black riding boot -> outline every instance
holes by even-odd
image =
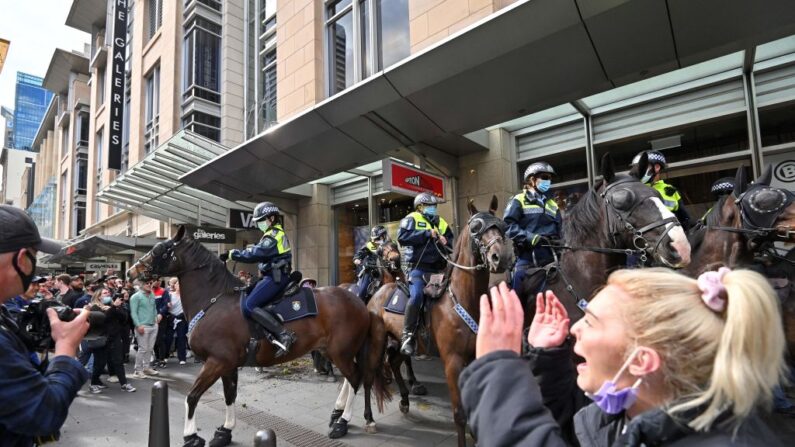
[[[286,329],[278,319],[268,312],[261,308],[256,308],[252,311],[251,315],[254,320],[277,338],[272,343],[279,348],[274,356],[280,357],[288,353],[290,347],[296,338],[294,333]]]
[[[410,356],[414,355],[415,349],[415,333],[417,325],[419,310],[417,305],[409,303],[406,307],[404,317],[404,326],[401,343],[401,352],[403,355]]]

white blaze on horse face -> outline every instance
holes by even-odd
[[[681,263],[672,267],[679,267],[687,265],[690,263],[690,254],[691,248],[683,229],[681,225],[677,225],[673,223],[666,224],[666,229],[670,229],[667,234],[671,240],[671,244],[674,249],[681,258]],[[656,197],[652,197],[651,200],[657,207],[661,214],[663,219],[674,217],[673,213],[664,205],[660,199]]]
[[[236,420],[235,407],[234,403],[226,406],[226,416],[225,421],[223,427],[230,430],[234,428],[236,424]]]
[[[189,412],[189,408],[188,403],[186,397],[185,405],[186,413],[185,418],[185,422],[183,436],[189,436],[197,432],[196,425],[196,413],[194,410],[194,418],[188,418]]]

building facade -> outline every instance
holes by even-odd
[[[31,150],[33,140],[45,111],[51,100],[53,94],[42,86],[43,79],[23,72],[17,72],[14,118],[14,148],[24,150]]]
[[[13,148],[14,146],[14,111],[6,108],[7,107],[0,107],[0,115],[5,121],[5,126],[4,130],[2,143],[2,147]]]
[[[2,168],[2,176],[0,186],[0,203],[14,206],[22,208],[26,208],[28,204],[28,196],[27,192],[32,181],[31,174],[31,170],[35,165],[36,158],[37,154],[27,150],[22,150],[6,148],[0,148],[0,165]]]
[[[458,230],[465,217],[468,199],[484,208],[495,193],[502,204],[520,189],[520,175],[530,162],[544,158],[557,167],[556,192],[563,195],[582,190],[598,178],[598,160],[608,150],[623,166],[639,150],[660,148],[671,160],[670,180],[683,191],[691,214],[699,215],[709,201],[707,183],[743,165],[752,173],[773,162],[786,180],[793,147],[793,92],[790,83],[795,57],[791,11],[775,0],[762,11],[747,11],[748,3],[731,0],[721,6],[728,16],[766,15],[764,20],[728,30],[716,24],[696,32],[687,31],[688,20],[709,20],[709,6],[682,4],[665,11],[644,2],[622,2],[579,11],[567,2],[491,0],[241,0],[131,1],[75,0],[66,24],[91,34],[88,76],[90,111],[87,164],[92,175],[86,186],[86,223],[82,235],[124,235],[130,237],[168,237],[178,224],[229,226],[235,213],[249,211],[258,200],[274,200],[285,212],[296,268],[326,284],[352,281],[354,274],[350,259],[372,225],[384,223],[395,236],[399,220],[411,209],[412,190],[395,179],[396,166],[442,181],[438,193],[448,200],[439,211]],[[123,5],[126,18],[121,169],[109,166],[111,108],[114,5]],[[241,231],[236,246],[256,241],[257,232]],[[234,245],[209,244],[217,251]]]

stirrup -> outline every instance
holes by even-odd
[[[408,356],[412,356],[415,352],[414,339],[414,335],[410,333],[404,334],[400,350],[401,354]]]

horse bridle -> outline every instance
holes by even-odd
[[[614,245],[616,245],[615,238],[622,232],[632,233],[633,239],[634,253],[640,255],[641,261],[645,263],[647,259],[646,255],[647,253],[652,256],[656,253],[665,237],[679,223],[677,218],[673,216],[655,221],[640,228],[636,228],[628,219],[637,208],[647,200],[654,198],[653,194],[642,198],[633,204],[629,210],[623,211],[616,207],[611,201],[612,195],[617,191],[622,189],[635,193],[627,188],[614,189],[621,185],[634,182],[634,179],[626,179],[607,185],[600,194],[605,204],[606,216],[608,220],[608,226],[610,238]],[[651,249],[648,239],[646,239],[645,234],[664,225],[665,229],[656,241]],[[618,231],[612,231],[610,223],[611,210],[613,215],[619,221],[619,225]]]
[[[752,239],[756,237],[765,237],[773,233],[777,238],[788,239],[795,236],[795,228],[791,226],[785,226],[772,227],[773,223],[780,215],[795,199],[795,195],[790,191],[779,188],[775,188],[764,185],[757,185],[737,196],[733,195],[735,204],[740,211],[741,228],[712,225],[708,225],[704,222],[703,227],[709,230],[715,230],[750,235]],[[779,197],[779,201],[773,209],[763,210],[754,205],[753,200],[757,195],[766,191],[774,191]],[[760,223],[758,219],[765,219]]]
[[[179,243],[171,240],[160,243],[166,245],[166,250],[163,254],[158,256],[159,259],[166,260],[170,258],[174,261],[178,260],[174,252]],[[157,245],[147,254],[151,257],[151,262],[144,261],[147,255],[136,261],[145,267],[144,274],[151,275],[156,264],[154,260],[156,257],[154,251]],[[197,266],[179,271],[174,273],[169,273],[170,276],[178,276],[187,272],[203,269],[209,265],[209,263],[202,263]]]
[[[395,251],[399,254],[400,253],[398,249],[393,250],[391,249],[387,252],[383,252],[383,247],[389,243],[385,242],[380,249],[381,249],[381,254],[378,258],[379,267],[380,266],[391,272],[395,272],[400,271],[400,265],[394,261],[385,260],[384,256],[391,253]]]
[[[467,222],[470,238],[472,251],[476,256],[480,258],[480,262],[474,266],[465,266],[456,263],[443,253],[435,243],[434,246],[447,263],[455,267],[465,270],[479,270],[488,268],[487,254],[489,249],[496,243],[504,241],[505,227],[504,221],[490,213],[480,212],[471,216]],[[495,228],[500,232],[500,236],[498,236],[485,243],[481,241],[482,235],[491,228]]]

